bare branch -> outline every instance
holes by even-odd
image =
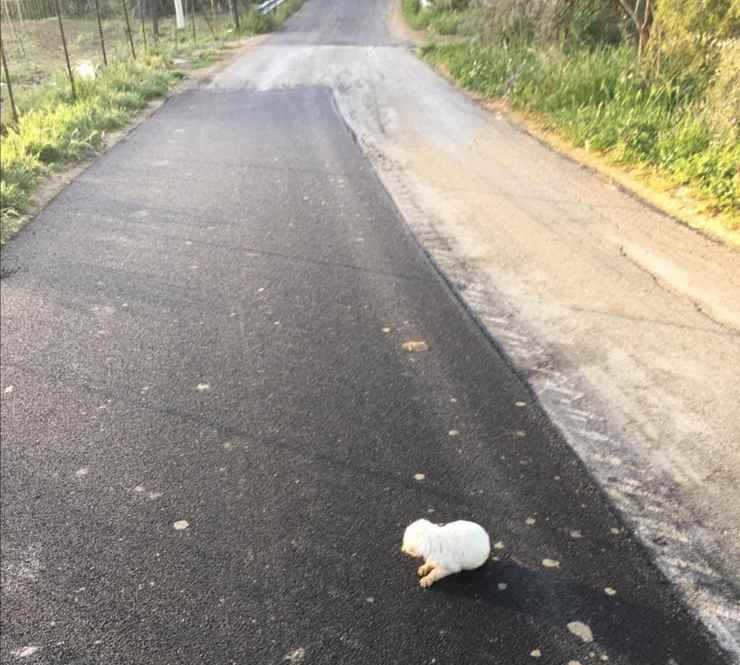
[[[644,31],[647,27],[649,21],[650,15],[650,0],[646,0],[644,12],[644,17],[642,25],[642,30]]]
[[[617,0],[627,14],[632,20],[636,26],[639,26],[639,21],[637,16],[636,11],[634,11],[627,5],[626,0]]]

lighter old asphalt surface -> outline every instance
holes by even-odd
[[[341,663],[358,664],[591,663],[705,665],[728,662],[679,601],[569,448],[428,262],[341,120],[329,88],[310,87],[262,92],[188,92],[174,98],[61,194],[4,253],[2,288],[2,663],[215,664]],[[426,592],[418,587],[414,561],[401,557],[400,540],[404,525],[423,515],[439,521],[464,518],[480,521],[492,534],[497,558],[482,569],[442,581]],[[363,7],[337,0],[331,28],[320,28],[312,0],[277,41],[362,39]],[[577,620],[590,626],[594,642],[586,642],[566,627]],[[411,354],[401,346],[408,340],[425,340],[428,350]],[[370,42],[380,39],[374,22]]]

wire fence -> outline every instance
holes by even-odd
[[[0,115],[3,125],[18,119],[18,106],[23,111],[33,106],[35,90],[53,81],[59,85],[61,75],[73,98],[78,80],[94,76],[100,68],[123,58],[135,59],[145,57],[153,51],[176,56],[181,49],[189,49],[190,55],[207,49],[239,29],[240,20],[246,11],[254,11],[250,0],[0,0],[0,48],[2,59],[2,83],[0,87]]]

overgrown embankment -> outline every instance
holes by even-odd
[[[107,67],[88,70],[96,73],[76,77],[76,96],[72,96],[68,80],[60,62],[42,57],[45,33],[39,32],[39,48],[36,52],[30,39],[27,47],[31,54],[39,52],[39,59],[32,66],[35,78],[44,80],[41,84],[25,86],[22,78],[18,77],[15,99],[19,112],[18,123],[13,120],[5,86],[2,90],[2,115],[0,125],[0,244],[4,244],[26,222],[25,215],[35,191],[46,176],[72,163],[91,157],[105,144],[106,135],[129,124],[135,114],[145,108],[151,101],[165,96],[172,85],[185,76],[183,69],[204,67],[225,56],[240,37],[268,32],[277,28],[302,5],[303,0],[287,0],[273,13],[265,17],[253,9],[242,17],[239,32],[225,25],[208,32],[203,32],[194,40],[185,39],[168,26],[167,20],[174,24],[174,19],[163,19],[161,38],[135,60],[118,53]],[[39,27],[46,29],[47,22],[38,21]],[[32,26],[27,33],[33,35]]]
[[[590,0],[578,4],[562,0],[498,0],[495,5],[470,4],[464,0],[441,0],[423,10],[416,0],[403,0],[404,14],[412,27],[426,29],[434,38],[421,50],[425,58],[441,67],[461,85],[484,96],[503,99],[514,109],[531,115],[541,126],[555,131],[576,146],[604,154],[611,161],[622,166],[637,167],[674,187],[690,188],[702,202],[705,213],[715,215],[728,228],[740,229],[740,12],[730,1],[713,0],[712,16],[690,12],[693,1],[679,7],[674,0],[659,2],[654,13],[638,1],[636,17],[629,16],[618,0]],[[646,20],[651,29],[640,35]]]

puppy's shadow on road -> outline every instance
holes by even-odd
[[[603,588],[593,588],[567,576],[564,572],[530,568],[509,560],[495,563],[490,561],[479,569],[450,577],[435,584],[433,588],[437,593],[466,598],[494,610],[521,613],[529,617],[532,621],[567,631],[567,623],[580,620],[591,628],[595,643],[614,655],[621,654],[630,662],[668,662],[671,657],[683,656],[681,662],[710,664],[713,647],[702,631],[684,611],[661,612],[658,608],[666,605],[666,596],[655,598],[652,604],[635,604],[606,594]],[[696,654],[699,660],[692,660],[691,654]]]

